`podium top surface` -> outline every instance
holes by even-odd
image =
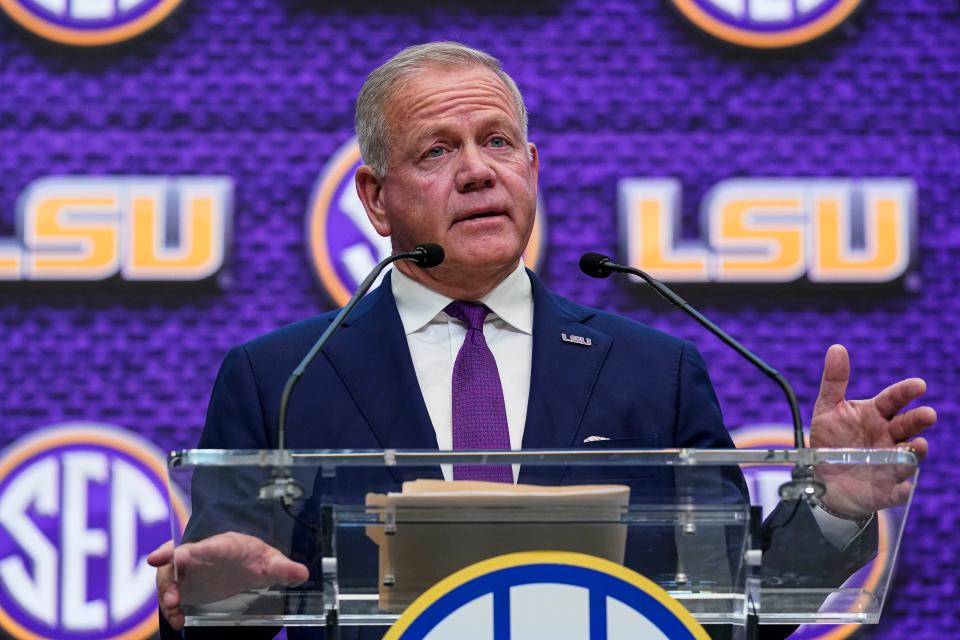
[[[320,467],[379,466],[394,467],[448,464],[598,465],[608,466],[637,465],[684,467],[689,466],[767,465],[903,465],[916,468],[918,461],[912,450],[901,448],[875,449],[623,449],[592,449],[497,451],[387,450],[294,450],[188,449],[171,452],[167,461],[171,468],[205,466]]]

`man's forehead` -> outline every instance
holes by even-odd
[[[401,128],[407,128],[412,118],[442,119],[447,118],[470,118],[501,119],[504,124],[511,123],[515,126],[519,116],[513,96],[502,80],[488,69],[481,67],[477,69],[467,69],[465,73],[458,73],[458,69],[442,70],[438,73],[421,73],[393,92],[387,99],[384,111],[388,121]]]
[[[471,89],[491,91],[512,106],[514,101],[511,92],[502,79],[490,69],[481,65],[461,66],[450,66],[430,65],[416,70],[409,76],[401,80],[390,90],[385,98],[384,111],[388,113],[405,109],[419,102],[428,102],[448,92],[460,89],[466,91]]]
[[[395,94],[402,92],[405,88],[423,81],[424,77],[429,77],[429,81],[437,84],[454,83],[467,76],[485,76],[491,83],[502,87],[505,92],[507,89],[501,78],[492,69],[481,64],[450,64],[427,62],[412,70],[397,82],[390,93]]]
[[[504,113],[497,111],[477,110],[471,113],[465,113],[453,118],[445,120],[437,120],[425,123],[418,127],[414,124],[406,127],[401,123],[400,130],[407,129],[416,139],[429,139],[444,136],[455,132],[457,124],[464,120],[469,120],[474,127],[481,131],[485,131],[493,129],[504,129],[511,133],[519,132],[519,126],[515,119]]]

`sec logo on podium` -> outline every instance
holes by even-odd
[[[680,14],[699,29],[716,38],[729,43],[750,48],[763,49],[787,48],[808,43],[825,35],[843,23],[863,4],[864,0],[670,0]]]
[[[308,258],[321,285],[331,300],[338,306],[345,304],[357,286],[379,261],[391,254],[390,240],[378,235],[368,220],[354,184],[354,174],[362,162],[359,146],[355,138],[351,138],[338,149],[327,163],[316,182],[307,214],[306,235]],[[533,230],[523,257],[526,267],[536,270],[543,255],[546,233],[543,206],[538,199],[537,213]]]
[[[184,0],[0,0],[0,7],[18,24],[34,34],[50,41],[75,46],[97,46],[114,44],[131,39],[145,32],[166,19]]]
[[[504,640],[510,638],[550,638],[554,640],[688,639],[705,640],[709,637],[688,611],[659,586],[634,571],[604,559],[572,552],[535,551],[503,555],[466,567],[443,580],[415,600],[385,635],[384,640]]]

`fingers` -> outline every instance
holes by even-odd
[[[180,630],[184,625],[185,621],[183,612],[180,606],[181,598],[179,586],[175,580],[174,569],[170,563],[159,568],[157,574],[157,582],[158,602],[161,613],[174,630]]]
[[[908,502],[913,490],[913,483],[910,481],[904,481],[896,485],[893,489],[892,496],[891,495],[892,500],[895,505],[903,505]]]
[[[920,378],[909,378],[893,384],[887,387],[874,397],[873,401],[880,414],[888,419],[892,418],[909,403],[924,394],[926,390],[926,382]]]
[[[903,450],[913,452],[916,458],[918,463],[922,462],[927,456],[929,446],[927,440],[921,437],[910,441],[898,444],[897,448]],[[916,472],[916,465],[910,464],[899,464],[894,466],[895,472],[898,480],[904,480],[912,477]]]
[[[165,614],[169,619],[168,613],[172,613],[180,609],[181,599],[178,585],[172,581],[164,590],[158,594],[158,599],[161,607]]]
[[[296,562],[289,559],[278,552],[269,559],[267,567],[267,573],[270,579],[277,583],[292,587],[297,586],[307,581],[309,577],[309,570],[305,565]]]
[[[168,623],[174,630],[178,631],[184,627],[185,623],[185,616],[182,610],[179,606],[169,606],[165,603],[161,605],[161,612]]]
[[[919,462],[921,462],[926,458],[929,447],[927,440],[924,438],[920,437],[909,442],[909,446],[913,449]]]
[[[191,544],[191,556],[194,560],[205,562],[221,562],[229,558],[237,559],[237,558],[257,556],[272,548],[264,542],[256,537],[236,532],[226,532],[209,537]]]
[[[842,345],[834,344],[828,349],[825,357],[824,368],[819,393],[814,408],[814,415],[828,411],[844,400],[844,398],[850,375],[850,365],[848,353]]]
[[[159,567],[166,565],[172,562],[174,549],[172,540],[165,543],[150,553],[147,557],[147,561],[150,566]]]
[[[915,437],[928,428],[934,425],[937,419],[936,411],[932,408],[927,406],[922,406],[910,410],[900,415],[896,415],[890,422],[890,436],[897,442],[903,442]]]
[[[235,532],[225,532],[197,542],[183,545],[177,551],[177,566],[204,566],[213,567],[224,566],[236,568],[242,568],[252,576],[257,576],[256,581],[259,586],[266,586],[279,583],[289,586],[294,586],[304,583],[309,577],[309,569],[304,565],[290,560],[283,553],[256,537]]]

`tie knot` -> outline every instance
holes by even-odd
[[[478,303],[463,301],[454,301],[445,308],[447,314],[462,321],[467,325],[468,329],[482,331],[483,323],[490,310],[485,305]]]

